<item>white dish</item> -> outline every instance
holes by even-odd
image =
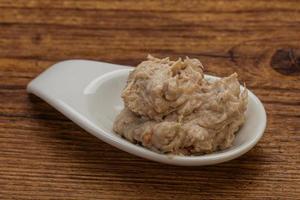
[[[263,135],[266,125],[266,115],[264,107],[258,98],[249,90],[249,101],[248,108],[246,112],[246,122],[237,134],[233,146],[226,150],[199,156],[173,156],[156,153],[141,146],[135,145],[120,137],[112,131],[112,127],[115,116],[120,112],[123,106],[120,94],[125,85],[128,73],[133,68],[124,66],[100,62],[80,60],[71,60],[55,64],[29,83],[27,87],[27,91],[40,97],[88,132],[105,142],[134,155],[158,162],[176,165],[189,166],[211,165],[231,160],[240,156],[250,150],[259,140]],[[217,77],[206,75],[206,78],[217,79]]]

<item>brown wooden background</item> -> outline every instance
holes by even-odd
[[[0,0],[0,199],[244,199],[300,199],[300,31],[300,1],[296,0],[214,1],[179,0],[173,1],[142,1],[52,0]],[[200,58],[206,67],[206,72],[216,75],[224,76],[236,71],[249,88],[255,92],[263,102],[268,114],[268,125],[264,136],[257,146],[241,158],[219,165],[204,167],[175,167],[152,162],[130,155],[106,144],[88,134],[37,97],[27,94],[25,90],[26,84],[49,66],[61,60],[77,58],[98,60],[122,64],[135,65],[142,61],[148,53],[158,56],[170,56],[174,58],[185,55]]]

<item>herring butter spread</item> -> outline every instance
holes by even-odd
[[[244,114],[247,107],[248,94],[246,88],[241,91],[236,72],[230,76],[212,82],[205,79],[203,72],[203,67],[199,60],[187,58],[183,60],[172,61],[168,58],[160,59],[148,55],[148,60],[144,61],[137,66],[129,75],[126,86],[122,93],[122,97],[124,101],[125,107],[116,118],[114,123],[113,130],[120,135],[130,141],[141,145],[152,150],[163,153],[182,155],[188,155],[203,154],[225,149],[232,145],[236,133],[244,122],[245,118]]]

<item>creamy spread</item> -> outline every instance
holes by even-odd
[[[183,60],[172,61],[168,58],[160,59],[148,55],[148,60],[142,62],[131,72],[128,78],[126,86],[122,93],[122,97],[124,101],[125,107],[117,117],[114,123],[114,131],[128,140],[158,152],[184,155],[203,154],[225,149],[232,145],[236,133],[244,122],[245,118],[244,114],[247,107],[248,94],[246,88],[241,91],[236,72],[230,76],[212,82],[205,79],[203,72],[203,67],[199,60],[187,58]]]

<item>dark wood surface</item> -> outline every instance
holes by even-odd
[[[0,0],[0,199],[245,199],[300,199],[300,27],[300,0],[266,0],[246,1],[238,0],[198,1],[194,0],[184,1],[149,1],[45,0]],[[267,129],[262,139],[250,152],[235,160],[214,166],[200,167],[180,167],[164,165],[139,158],[112,147],[90,135],[37,97],[27,94],[25,90],[26,84],[49,66],[59,61],[73,58],[90,59],[134,66],[144,59],[148,53],[158,56],[187,56],[200,58],[206,68],[206,73],[222,76],[238,71],[241,80],[262,100],[267,111],[268,119]]]

